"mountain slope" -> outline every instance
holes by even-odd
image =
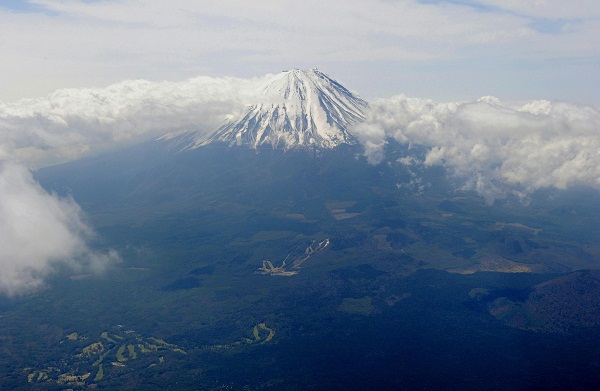
[[[287,149],[312,147],[327,148],[334,148],[342,144],[355,144],[355,139],[348,131],[348,127],[364,119],[364,111],[367,106],[366,102],[317,69],[305,70],[292,69],[276,75],[259,89],[259,102],[248,107],[247,111],[235,120],[222,126],[214,133],[207,136],[188,136],[188,148],[193,148],[212,143],[225,143],[231,146],[247,146],[253,148],[264,146]]]

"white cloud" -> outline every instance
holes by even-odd
[[[100,271],[108,264],[118,260],[118,256],[113,250],[105,254],[90,250],[85,242],[93,235],[92,229],[83,221],[81,210],[73,200],[60,198],[45,191],[32,177],[30,172],[22,166],[9,162],[0,162],[0,292],[10,295],[20,294],[40,286],[57,265],[64,264],[76,269],[84,268],[94,272]]]
[[[596,18],[600,17],[600,3],[595,0],[580,0],[573,2],[566,2],[562,0],[530,0],[526,1],[520,0],[478,0],[476,3],[495,7],[502,10],[534,18],[563,19],[573,19]]]
[[[416,0],[394,1],[348,0],[343,3],[316,1],[268,0],[260,3],[237,0],[213,2],[182,0],[167,2],[156,0],[85,1],[81,0],[34,0],[35,12],[14,12],[0,4],[0,56],[3,60],[0,64],[0,98],[7,100],[25,96],[35,96],[63,87],[107,85],[123,79],[179,80],[200,74],[216,75],[233,74],[241,76],[279,71],[281,67],[327,66],[331,72],[365,72],[374,64],[390,71],[404,72],[418,64],[427,64],[428,71],[443,78],[459,60],[469,65],[469,73],[488,77],[490,64],[509,62],[513,67],[512,72],[539,75],[530,64],[544,65],[549,60],[596,62],[600,44],[598,40],[598,6],[591,0],[524,2],[481,1],[501,8],[507,12],[485,12],[458,2],[440,2],[436,4]],[[560,34],[545,34],[536,27],[544,17],[551,23],[560,18]],[[391,79],[377,70],[369,74],[377,76],[364,85],[378,85],[379,90],[385,90]],[[565,77],[575,78],[570,72],[578,65],[572,63],[560,72]],[[480,84],[478,80],[465,80],[466,85]],[[515,87],[505,83],[498,83],[506,89]],[[586,65],[586,69],[596,69],[593,63]],[[401,83],[410,82],[408,75]]]
[[[443,165],[456,176],[464,179],[466,188],[476,190],[490,203],[514,190],[529,192],[545,187],[564,188],[578,184],[600,187],[600,111],[593,107],[576,105],[563,102],[531,101],[524,104],[509,104],[492,97],[484,97],[475,102],[459,103],[435,103],[429,100],[410,98],[400,95],[389,99],[371,102],[371,110],[367,121],[354,129],[365,149],[365,154],[371,163],[381,162],[387,137],[403,143],[423,145],[429,149],[422,163],[426,166]]]
[[[17,159],[30,166],[36,166],[70,160],[121,144],[164,134],[168,131],[189,130],[204,131],[215,130],[226,118],[244,109],[248,96],[243,92],[258,79],[247,79],[198,77],[182,82],[164,82],[156,83],[139,80],[121,82],[103,89],[64,89],[42,98],[21,100],[10,104],[0,103],[0,158]]]

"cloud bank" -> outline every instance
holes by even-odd
[[[417,162],[425,166],[444,165],[455,177],[464,178],[464,188],[475,190],[490,203],[512,191],[528,194],[542,187],[555,187],[561,189],[578,184],[600,187],[600,111],[594,107],[540,100],[517,104],[505,103],[493,97],[484,97],[475,102],[459,103],[436,103],[432,101],[399,95],[388,99],[371,102],[371,109],[367,121],[357,126],[354,131],[365,148],[365,154],[370,162],[375,164],[381,162],[387,138],[394,139],[402,143],[423,145],[428,148],[425,160]]]
[[[0,292],[9,295],[19,294],[39,287],[45,278],[59,265],[67,265],[76,270],[84,270],[94,272],[100,271],[109,264],[119,260],[118,255],[113,251],[101,253],[90,250],[86,243],[93,234],[92,230],[83,220],[81,210],[72,199],[62,199],[45,191],[32,177],[31,173],[24,167],[11,162],[0,162]]]
[[[84,155],[130,142],[161,135],[169,131],[189,130],[202,131],[213,130],[228,117],[238,114],[244,107],[249,95],[253,85],[263,79],[245,79],[198,77],[180,82],[152,82],[140,80],[125,81],[102,89],[61,89],[43,98],[25,99],[9,104],[0,101],[0,159],[17,160],[31,167],[36,167],[75,159]]]

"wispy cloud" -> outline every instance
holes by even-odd
[[[533,101],[520,104],[509,104],[492,97],[484,97],[475,102],[457,103],[441,103],[399,95],[389,99],[371,102],[371,111],[366,122],[353,129],[365,147],[365,154],[370,162],[376,164],[382,160],[387,138],[392,138],[402,143],[423,145],[429,150],[421,164],[426,166],[443,165],[457,177],[463,179],[465,188],[476,190],[490,203],[514,190],[529,193],[543,187],[563,188],[578,184],[600,187],[600,111],[594,107],[577,105],[563,102]]]
[[[93,231],[84,221],[81,210],[72,199],[64,199],[48,193],[35,182],[27,169],[14,163],[0,161],[0,292],[10,295],[20,294],[39,287],[57,265],[67,265],[77,270],[84,269],[88,272],[99,272],[108,265],[119,260],[118,253],[111,251],[103,253],[91,250],[86,243],[93,235]]]
[[[501,12],[510,13],[526,17],[552,19],[587,19],[600,17],[600,4],[594,0],[579,0],[572,2],[566,2],[559,0],[532,0],[528,1],[510,0],[473,0],[468,3],[486,7],[497,12]]]
[[[32,0],[29,7],[0,8],[0,58],[0,84],[4,101],[17,96],[37,96],[62,87],[107,85],[123,79],[180,80],[201,74],[246,76],[278,71],[283,68],[325,66],[332,72],[375,76],[364,82],[365,86],[376,86],[371,91],[385,91],[392,78],[377,71],[366,73],[372,64],[399,72],[416,65],[428,65],[428,72],[443,76],[447,68],[458,62],[469,64],[469,73],[477,76],[461,81],[466,85],[480,84],[480,79],[489,76],[489,62],[508,61],[513,67],[510,71],[529,75],[534,73],[522,63],[543,65],[548,59],[596,58],[600,48],[597,19],[600,13],[600,3],[588,0],[560,1],[417,1],[349,0],[343,3],[316,1],[269,0],[258,3],[236,0],[209,2],[180,0],[167,3],[157,0],[128,1]],[[562,69],[563,77],[575,78],[573,74]],[[512,87],[509,83],[498,84],[505,90]],[[399,81],[408,85],[411,78]],[[550,83],[557,81],[547,76]],[[360,83],[361,75],[354,77]]]

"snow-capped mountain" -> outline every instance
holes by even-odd
[[[258,102],[252,105],[239,117],[223,125],[215,132],[206,136],[195,136],[188,148],[194,148],[212,143],[225,143],[231,146],[247,146],[253,148],[264,146],[287,149],[308,147],[333,148],[343,144],[354,144],[356,139],[348,132],[348,127],[364,119],[364,113],[367,103],[325,74],[316,69],[304,70],[295,69],[276,74],[258,89]]]

